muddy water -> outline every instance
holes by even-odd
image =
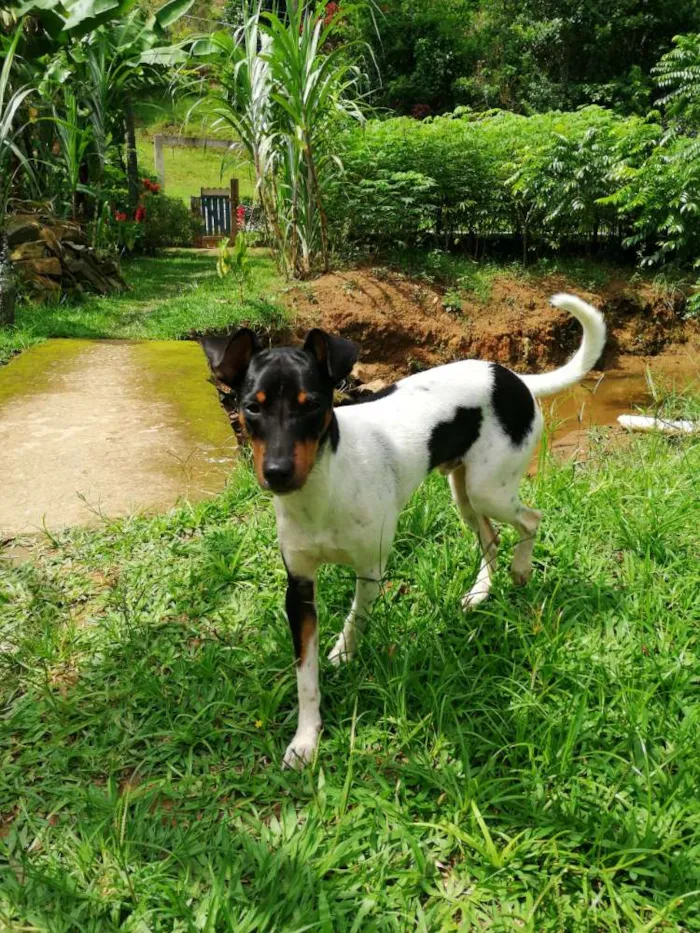
[[[0,538],[41,529],[95,523],[101,515],[110,516],[169,508],[181,495],[194,499],[220,491],[235,459],[235,440],[212,387],[207,381],[207,368],[200,349],[196,343],[53,340],[28,350],[0,371]]]
[[[623,357],[623,368],[604,372],[557,396],[543,401],[543,406],[554,449],[564,454],[570,454],[584,446],[587,433],[594,426],[617,426],[617,415],[624,413],[633,413],[639,409],[654,409],[655,393],[663,394],[668,389],[684,393],[689,387],[700,388],[700,353],[696,350],[680,350],[657,357]]]
[[[193,500],[219,492],[235,462],[237,444],[208,378],[205,361],[197,343],[174,341],[151,342],[53,340],[29,350],[0,370],[0,540],[24,532],[97,522],[100,515],[111,516],[167,509],[183,496]],[[627,358],[624,370],[609,372],[545,403],[556,446],[566,453],[579,449],[586,430],[594,425],[614,425],[618,414],[652,403],[645,360]],[[694,381],[700,385],[700,356],[682,352],[648,362],[654,379],[681,390]]]

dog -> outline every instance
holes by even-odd
[[[286,608],[295,654],[299,705],[297,730],[283,757],[283,767],[301,768],[315,753],[321,728],[315,576],[321,563],[350,565],[357,575],[354,602],[328,659],[336,665],[352,658],[380,586],[401,510],[423,479],[435,468],[446,474],[462,521],[478,535],[482,560],[475,582],[461,603],[469,611],[488,597],[496,564],[498,537],[493,521],[511,524],[519,535],[510,570],[515,584],[525,584],[531,575],[533,547],[541,513],[519,502],[519,486],[541,434],[543,420],[536,398],[554,394],[579,382],[597,362],[605,345],[606,327],[600,311],[578,298],[560,293],[550,302],[576,317],[584,329],[581,346],[569,362],[555,371],[539,375],[517,375],[499,364],[475,360],[458,361],[412,375],[355,404],[334,408],[334,389],[348,376],[359,355],[358,344],[315,328],[310,331],[303,346],[263,349],[254,333],[245,327],[232,336],[201,339],[214,378],[233,392],[241,424],[252,445],[254,467],[260,486],[273,494],[279,543],[287,574]]]

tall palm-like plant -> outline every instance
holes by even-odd
[[[267,55],[274,86],[273,99],[278,109],[277,123],[279,134],[285,141],[282,163],[283,204],[289,207],[286,218],[295,270],[304,277],[310,273],[314,255],[318,253],[324,271],[328,270],[330,259],[328,227],[324,205],[324,190],[328,183],[330,172],[339,169],[327,146],[329,126],[343,116],[362,120],[359,89],[360,72],[349,60],[344,45],[325,51],[337,24],[337,19],[325,19],[325,8],[300,3],[289,6],[285,20],[273,13],[266,15],[266,31],[272,41]]]
[[[329,44],[339,19],[328,19],[322,6],[301,2],[289,5],[285,18],[256,8],[232,37],[222,33],[205,43],[205,51],[213,56],[213,64],[222,91],[216,94],[215,110],[220,121],[234,128],[255,169],[257,188],[270,236],[284,271],[305,278],[316,268],[329,268],[331,247],[324,205],[325,193],[333,173],[339,170],[339,156],[332,151],[331,130],[342,118],[362,119],[359,69],[350,63],[346,46]]]
[[[84,125],[79,111],[78,100],[70,87],[64,86],[62,95],[63,99],[63,108],[61,113],[54,107],[54,124],[60,143],[64,175],[69,187],[72,219],[78,220],[78,194],[82,188],[80,178],[81,168],[92,137],[91,127]]]
[[[269,235],[284,266],[284,237],[277,217],[275,175],[277,158],[272,96],[273,86],[268,56],[272,39],[260,29],[259,16],[247,17],[235,36],[228,33],[218,33],[207,43],[206,52],[213,51],[218,64],[221,90],[210,95],[215,130],[227,125],[233,129],[254,169],[257,189]]]
[[[21,130],[18,118],[22,104],[32,91],[31,87],[21,87],[13,90],[11,84],[11,76],[14,57],[21,30],[21,25],[16,31],[6,50],[0,76],[0,325],[10,324],[14,322],[15,285],[13,269],[10,261],[6,230],[6,220],[8,204],[17,169],[24,169],[31,173],[31,169],[25,155],[17,144],[17,138]]]

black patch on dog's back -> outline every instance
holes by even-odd
[[[359,405],[373,402],[392,395],[397,389],[397,384],[391,384],[373,393],[368,393],[341,401],[337,407],[343,407]]]
[[[483,418],[481,408],[472,408],[458,407],[454,416],[451,420],[441,422],[432,430],[429,442],[430,470],[455,458],[463,457],[478,438]]]
[[[497,363],[492,363],[493,376],[492,403],[497,418],[502,428],[515,445],[520,445],[530,431],[535,414],[535,404],[531,393],[521,379],[513,372]]]

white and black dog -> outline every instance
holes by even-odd
[[[313,329],[301,348],[262,349],[254,333],[246,328],[231,336],[201,340],[215,378],[233,390],[242,426],[252,442],[255,469],[261,486],[273,492],[279,542],[288,575],[286,606],[296,655],[299,705],[298,729],[284,756],[284,766],[300,767],[314,755],[321,727],[318,670],[318,635],[314,588],[317,569],[323,563],[349,564],[357,574],[355,599],[329,660],[337,664],[352,657],[372,603],[377,597],[401,509],[427,474],[436,467],[448,475],[452,493],[464,521],[478,536],[483,556],[476,581],[461,603],[469,610],[488,597],[496,561],[498,538],[492,520],[513,524],[519,536],[510,570],[515,583],[524,584],[530,577],[534,539],[541,515],[519,501],[518,489],[541,433],[543,419],[535,398],[553,394],[580,381],[599,359],[605,343],[605,324],[599,311],[576,297],[557,294],[551,303],[570,312],[583,326],[583,340],[575,356],[559,370],[541,375],[517,375],[498,364],[472,360],[455,362],[405,378],[364,402],[333,409],[333,390],[350,372],[360,352],[353,342]]]

